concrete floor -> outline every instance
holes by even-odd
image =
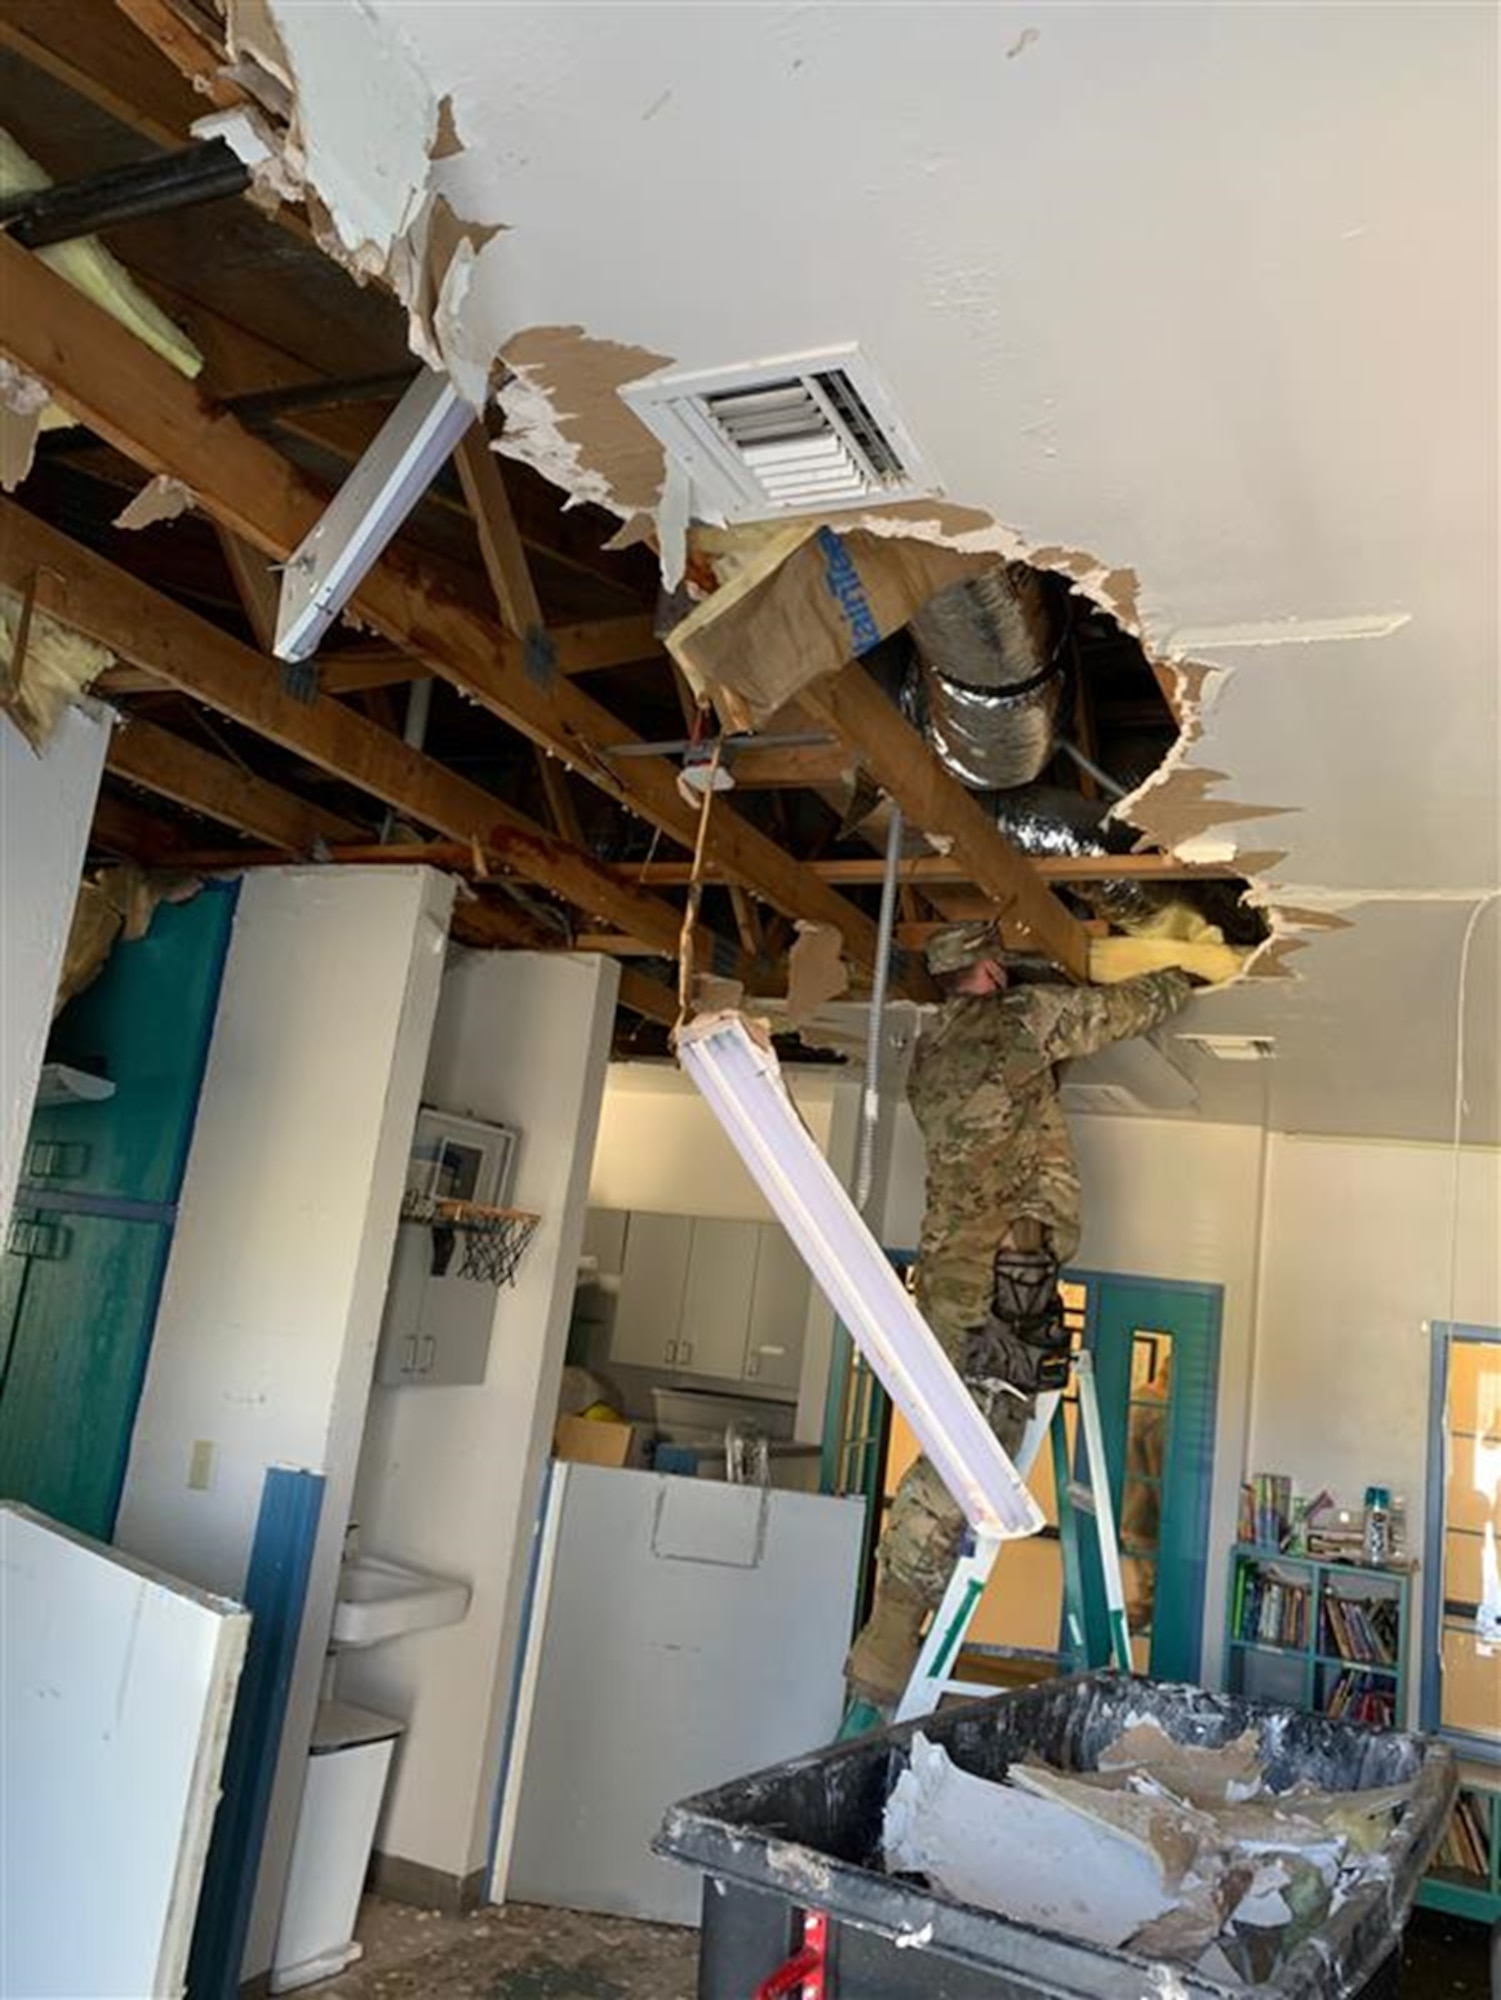
[[[367,1956],[342,1977],[309,1991],[320,2000],[694,2000],[696,1976],[697,1933],[616,1919],[516,1906],[457,1919],[367,1898],[358,1931]],[[1407,1935],[1401,2000],[1490,2000],[1485,1935],[1478,1927],[1418,1913]]]

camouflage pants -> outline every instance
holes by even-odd
[[[950,1579],[964,1531],[963,1513],[925,1457],[918,1458],[905,1474],[892,1501],[877,1553],[879,1575],[907,1588],[935,1610]],[[981,1270],[939,1272],[925,1283],[919,1270],[918,1306],[1007,1453],[1014,1458],[1035,1405],[1035,1397],[1016,1394],[989,1378],[977,1380],[967,1372],[974,1330],[987,1319],[994,1294],[994,1270],[988,1265]]]

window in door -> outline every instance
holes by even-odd
[[[1425,1660],[1423,1695],[1424,1726],[1456,1738],[1475,1754],[1501,1761],[1501,1329],[1436,1325],[1432,1358],[1426,1566],[1428,1581],[1424,1596]]]
[[[1122,1572],[1133,1665],[1142,1673],[1150,1670],[1163,1510],[1163,1487],[1171,1412],[1173,1337],[1168,1331],[1136,1329],[1132,1332],[1120,1522]]]

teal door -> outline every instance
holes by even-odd
[[[1196,1681],[1201,1673],[1219,1366],[1221,1291],[1211,1286],[1088,1273],[1085,1341],[1093,1353],[1102,1427],[1119,1535],[1134,1665],[1158,1680]],[[1109,1658],[1109,1639],[1091,1522],[1084,1523],[1086,1623],[1091,1660],[1102,1662]]]
[[[108,1100],[39,1108],[33,1120],[6,1253],[0,1259],[0,1497],[19,1499],[83,1532],[108,1540],[113,1530],[208,1049],[234,906],[233,890],[216,885],[183,905],[159,905],[145,938],[117,946],[101,978],[66,1009],[53,1030],[48,1058],[103,1073],[116,1087]]]

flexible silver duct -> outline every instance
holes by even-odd
[[[1070,791],[1049,787],[1030,786],[993,796],[986,801],[1001,832],[1019,849],[1028,855],[1079,858],[1118,851],[1101,828],[1102,806]],[[1117,924],[1145,921],[1161,908],[1164,899],[1158,891],[1137,881],[1118,880],[1073,883],[1070,888],[1102,917]]]
[[[949,770],[965,784],[977,790],[1008,789],[1033,781],[1053,754],[1056,717],[1062,690],[1061,665],[1053,651],[1039,577],[1021,565],[1001,563],[979,577],[947,588],[928,601],[910,623],[921,666],[921,713],[926,735]]]

